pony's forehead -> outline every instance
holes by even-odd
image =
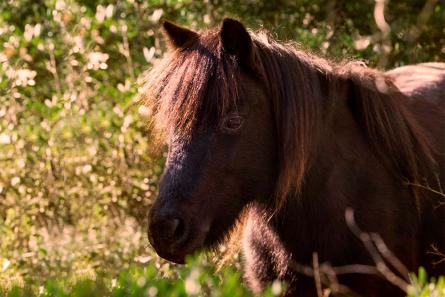
[[[228,112],[235,108],[239,100],[239,75],[240,71],[235,58],[221,51],[218,34],[212,31],[208,31],[200,35],[199,39],[186,48],[176,50],[164,58],[147,73],[142,83],[143,91],[147,99],[143,101],[150,107],[154,116],[155,125],[163,130],[167,131],[173,128],[183,134],[190,134],[195,126],[207,126],[219,124]]]

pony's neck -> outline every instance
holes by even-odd
[[[289,45],[282,45],[273,41],[255,40],[258,57],[260,73],[265,83],[268,95],[272,102],[277,136],[279,163],[280,172],[277,180],[276,195],[279,205],[288,193],[301,187],[309,163],[312,156],[313,147],[317,144],[320,133],[329,103],[330,84],[331,74],[331,66],[328,61],[308,54]]]
[[[345,141],[359,139],[367,143],[365,150],[380,158],[375,162],[385,164],[385,170],[391,171],[393,176],[404,182],[416,183],[422,180],[435,166],[430,147],[423,130],[414,117],[407,104],[407,99],[394,85],[390,79],[381,72],[367,68],[360,62],[333,63],[287,45],[282,45],[275,42],[257,41],[259,59],[269,95],[273,102],[279,147],[279,173],[276,190],[278,206],[282,204],[288,194],[301,190],[310,170],[318,156],[320,149],[332,142],[339,142],[337,133],[352,133]],[[332,131],[334,120],[340,120],[339,125],[350,131]],[[347,125],[341,124],[347,119]]]
[[[343,211],[339,211],[337,217],[327,213],[327,209],[347,208],[347,200],[329,199],[326,194],[337,190],[331,181],[339,168],[345,168],[347,162],[344,158],[349,152],[354,150],[355,138],[358,137],[362,143],[366,142],[359,132],[359,128],[347,106],[348,84],[346,80],[336,75],[327,61],[294,49],[280,48],[275,60],[266,66],[276,71],[282,70],[282,73],[268,73],[269,84],[273,85],[271,94],[275,100],[275,106],[280,112],[276,112],[279,142],[287,142],[281,149],[281,166],[290,167],[280,174],[294,179],[290,189],[282,185],[283,176],[278,177],[277,188],[285,189],[286,193],[278,191],[278,195],[284,195],[282,204],[274,211],[267,210],[270,204],[257,206],[252,209],[257,224],[265,224],[272,228],[280,239],[292,243],[291,250],[311,256],[313,246],[318,246],[316,231],[325,229],[326,217],[335,222],[343,221]],[[292,171],[301,164],[302,156],[305,163],[300,184],[294,180],[300,176]],[[308,241],[313,241],[313,244],[300,245],[292,240],[296,234]],[[308,246],[306,251],[298,250]],[[327,207],[320,210],[320,205]],[[302,142],[304,147],[298,145]],[[264,218],[261,223],[259,218]],[[272,218],[268,221],[272,212]],[[328,204],[333,204],[331,208]]]

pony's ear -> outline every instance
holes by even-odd
[[[189,43],[195,40],[199,37],[199,34],[186,28],[177,25],[167,20],[163,22],[163,27],[165,34],[166,35],[171,46],[176,49],[179,48],[183,48]]]
[[[237,56],[240,62],[247,64],[251,62],[253,43],[251,37],[247,31],[243,24],[236,20],[228,18],[224,18],[220,34],[223,49],[228,53],[232,54]]]

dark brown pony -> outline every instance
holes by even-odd
[[[295,45],[278,43],[263,33],[248,32],[239,21],[225,19],[221,28],[197,33],[168,22],[163,23],[170,46],[170,53],[142,78],[141,91],[144,102],[151,108],[156,125],[167,137],[169,148],[165,171],[159,186],[159,195],[149,214],[149,240],[159,255],[174,262],[183,263],[185,256],[200,249],[212,247],[224,240],[238,220],[241,213],[245,214],[242,244],[246,278],[253,292],[260,292],[267,284],[276,279],[287,281],[289,296],[316,296],[315,280],[297,267],[312,267],[314,252],[318,255],[318,263],[329,263],[330,267],[367,267],[375,264],[368,247],[350,230],[345,219],[345,209],[354,210],[356,226],[364,232],[379,234],[392,253],[412,272],[422,265],[433,275],[445,274],[445,262],[435,254],[445,251],[445,201],[440,192],[444,180],[445,64],[425,64],[404,67],[385,73],[369,69],[359,62],[332,62],[298,49]],[[363,296],[402,296],[403,292],[379,273],[368,275],[350,272],[338,275],[338,282]]]

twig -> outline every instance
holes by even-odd
[[[319,266],[318,255],[315,251],[312,255],[313,256],[313,260],[314,278],[317,292],[317,296],[319,297],[323,297],[321,282]]]
[[[392,47],[390,37],[390,33],[391,29],[384,17],[386,5],[389,0],[375,0],[374,15],[375,22],[378,28],[381,32],[381,44],[379,61],[378,66],[383,69],[385,68],[388,62],[388,58],[390,51],[391,53]]]
[[[444,198],[445,198],[445,194],[442,192],[435,190],[429,186],[425,186],[420,184],[409,182],[406,183],[409,185],[414,186],[427,190],[440,196]]]
[[[436,173],[435,175],[439,190],[442,194],[444,193],[441,183],[440,179],[439,174]]]
[[[384,242],[380,235],[376,233],[371,233],[371,238],[377,248],[377,249],[384,258],[387,261],[397,270],[402,277],[404,277],[405,281],[410,282],[409,273],[410,275],[410,273],[403,263],[391,252]]]
[[[354,216],[354,212],[351,208],[347,208],[345,212],[345,216],[347,224],[351,231],[361,240],[368,252],[371,256],[375,264],[377,270],[385,279],[405,292],[406,292],[409,285],[409,283],[404,280],[391,271],[385,263],[383,258],[376,247],[374,242],[369,234],[361,231],[355,222]]]
[[[128,65],[129,69],[130,76],[132,79],[133,82],[135,79],[135,75],[132,58],[131,55],[130,47],[127,34],[127,28],[125,24],[121,29],[123,38],[123,53],[127,60]]]
[[[56,60],[54,54],[54,44],[52,43],[50,43],[48,47],[49,56],[50,56],[51,69],[48,69],[53,75],[55,79],[56,83],[56,88],[58,96],[61,97],[62,95],[62,90],[60,78],[58,74]]]
[[[336,275],[349,274],[357,273],[360,274],[378,274],[378,270],[374,266],[358,264],[351,264],[353,265],[348,265],[333,267],[332,268]]]
[[[336,275],[334,268],[328,264],[323,264],[319,267],[320,277],[320,282],[329,288],[328,293],[332,292],[342,294],[349,296],[360,296],[355,292],[351,289],[346,286],[339,284]],[[297,273],[310,277],[315,277],[315,272],[313,268],[309,266],[303,265],[292,260],[291,260],[289,264],[289,268],[293,269]]]
[[[439,191],[434,189],[427,184],[427,186],[419,184],[410,182],[405,183],[408,185],[417,187],[431,192],[435,194],[444,199],[444,201],[439,201],[439,202],[435,208],[445,205],[445,195],[442,189],[442,186],[438,177],[436,177],[438,180]]]
[[[424,30],[425,28],[425,24],[427,23],[434,11],[434,6],[436,5],[437,1],[438,0],[427,0],[421,11],[418,16],[416,24],[412,26],[409,30],[405,40],[410,43],[414,43],[420,36]]]
[[[441,257],[441,259],[432,263],[433,265],[437,265],[443,262],[445,262],[445,254],[440,251],[439,250],[436,245],[431,245],[432,251],[429,251],[428,254]]]

